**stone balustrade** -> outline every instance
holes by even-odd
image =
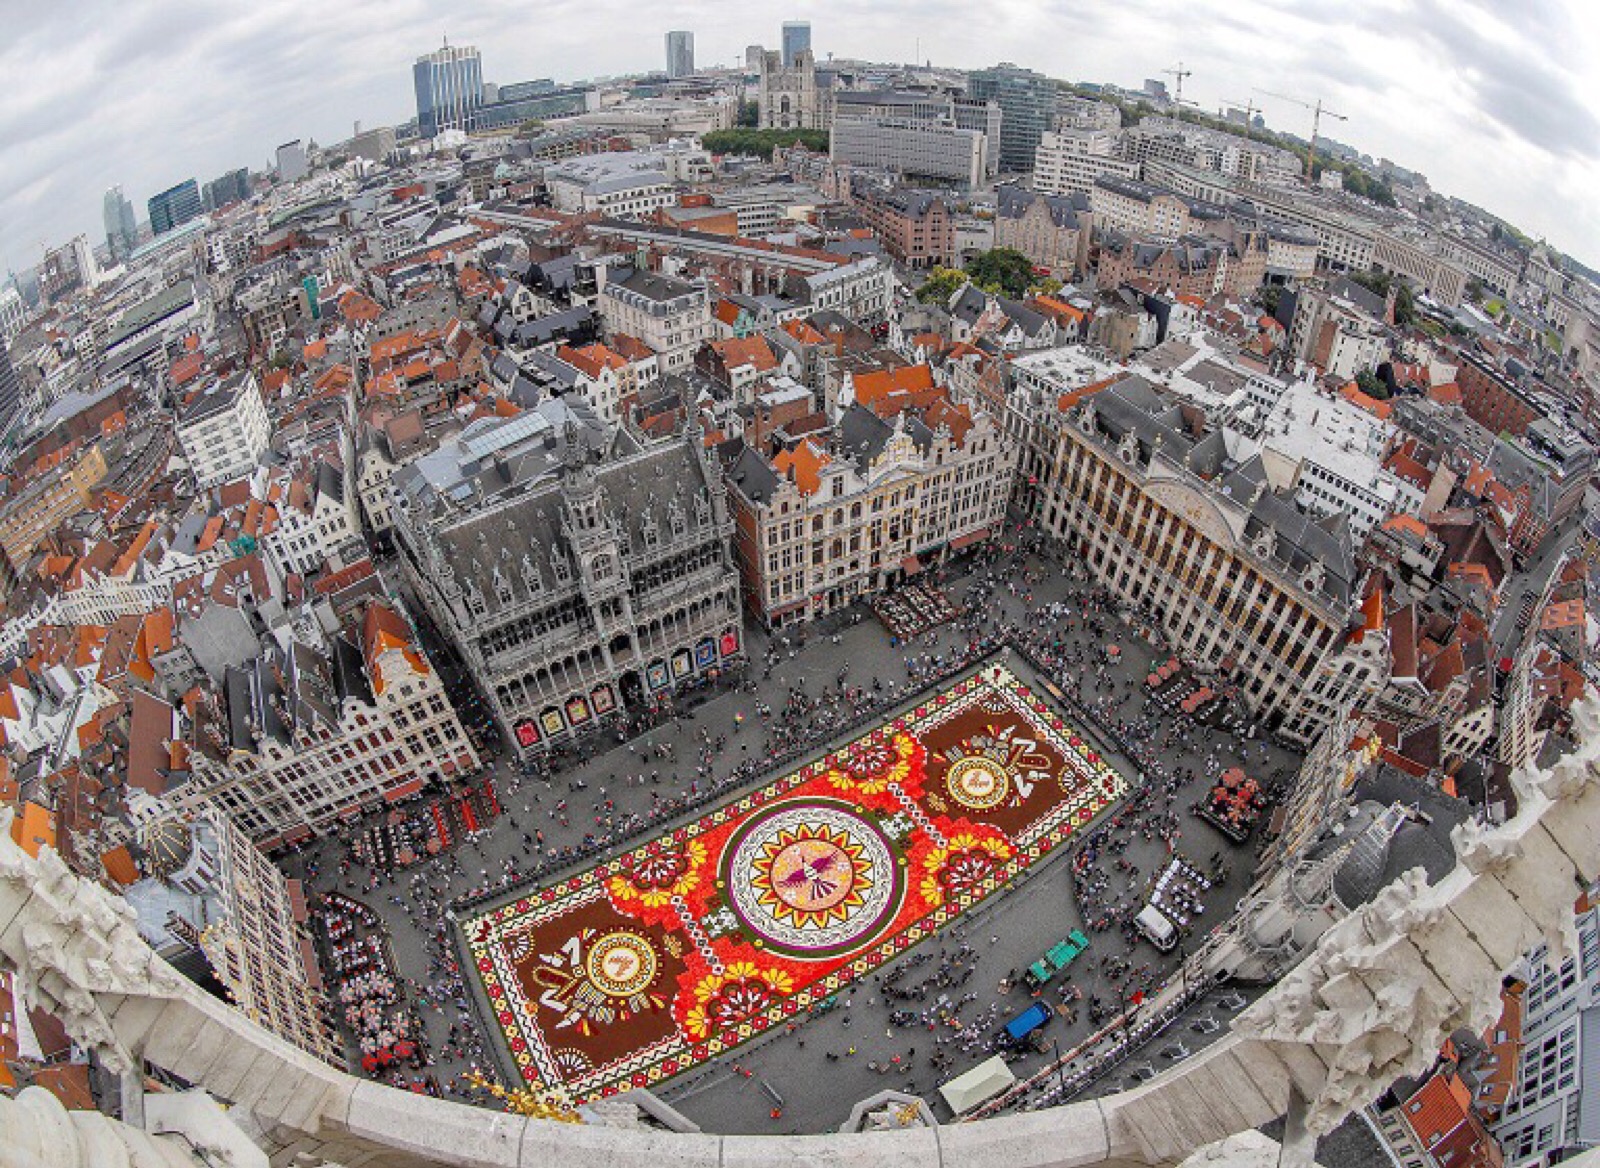
[[[1302,963],[1238,1019],[1232,1034],[1134,1091],[978,1122],[892,1132],[803,1136],[719,1136],[534,1120],[403,1092],[331,1069],[265,1031],[174,973],[140,940],[127,905],[69,872],[53,850],[31,859],[10,839],[9,812],[0,814],[0,967],[21,971],[29,1002],[51,1008],[77,1043],[97,1049],[108,1066],[134,1077],[142,1059],[234,1105],[229,1114],[277,1164],[382,1165],[386,1168],[793,1168],[803,1165],[870,1165],[874,1168],[1124,1168],[1177,1165],[1193,1152],[1288,1113],[1312,1133],[1327,1130],[1402,1074],[1419,1074],[1455,1027],[1485,1028],[1493,1019],[1502,971],[1539,940],[1570,953],[1573,901],[1600,870],[1600,701],[1588,699],[1574,711],[1583,747],[1548,771],[1516,774],[1520,811],[1505,826],[1459,830],[1457,869],[1430,889],[1414,871],[1330,930]],[[65,1149],[108,1135],[88,1116],[63,1122],[27,1091],[28,1102],[4,1101],[0,1118],[27,1135],[0,1142],[0,1166],[169,1164],[165,1151],[145,1150],[145,1159],[54,1158],[34,1134],[38,1123],[52,1126]]]

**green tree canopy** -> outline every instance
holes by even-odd
[[[702,135],[701,144],[706,150],[718,154],[754,155],[770,161],[774,149],[779,146],[788,146],[797,142],[803,144],[809,150],[825,154],[829,147],[828,131],[797,129],[783,130],[737,129],[715,131]]]
[[[1024,296],[1034,280],[1032,261],[1022,253],[1010,248],[996,248],[976,255],[966,266],[966,271],[979,286],[1012,299],[1019,299]]]
[[[1363,370],[1357,374],[1357,385],[1361,392],[1376,400],[1387,400],[1390,396],[1390,392],[1386,383],[1371,370]]]
[[[1397,280],[1389,273],[1373,270],[1348,273],[1348,278],[1353,282],[1381,296],[1387,296],[1392,285],[1396,289],[1395,322],[1399,325],[1408,325],[1416,322],[1418,316],[1413,290],[1406,280]]]
[[[929,274],[925,282],[917,289],[916,298],[923,303],[947,303],[957,290],[969,282],[968,276],[960,270],[936,266]]]

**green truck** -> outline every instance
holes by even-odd
[[[1086,935],[1078,929],[1073,929],[1066,938],[1050,948],[1041,959],[1029,966],[1024,977],[1030,987],[1037,989],[1044,986],[1065,969],[1082,953],[1088,948],[1090,942]]]

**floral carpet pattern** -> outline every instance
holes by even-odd
[[[1125,793],[1126,781],[1001,658],[989,662],[871,731],[682,827],[549,887],[534,889],[462,922],[475,971],[520,1074],[530,1084],[563,1088],[576,1103],[662,1082],[797,1018],[969,911],[1047,855]]]

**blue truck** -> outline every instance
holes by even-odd
[[[1012,1047],[1024,1045],[1041,1028],[1053,1017],[1053,1009],[1045,1002],[1036,1002],[1005,1024],[1000,1039],[1003,1046]]]

